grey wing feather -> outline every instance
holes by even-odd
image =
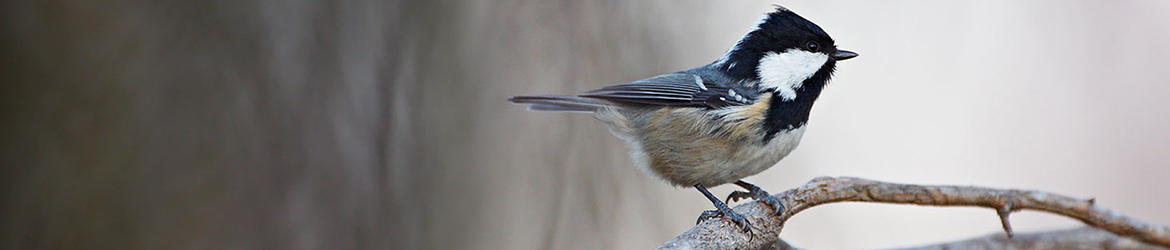
[[[601,99],[613,102],[649,105],[672,106],[717,108],[736,105],[747,105],[754,102],[754,96],[745,96],[734,91],[729,87],[718,84],[713,84],[703,80],[699,75],[687,73],[673,73],[653,77],[628,83],[609,86],[588,92],[579,96]]]

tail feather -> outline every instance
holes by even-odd
[[[573,96],[553,95],[539,95],[535,96],[516,96],[508,99],[508,101],[519,104],[530,104],[528,110],[543,111],[566,112],[592,112],[609,107],[613,104],[606,101],[597,99]]]
[[[560,105],[544,104],[530,104],[527,110],[538,111],[566,112],[574,112],[591,113],[595,110],[587,108]]]

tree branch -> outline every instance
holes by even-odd
[[[658,249],[759,249],[777,244],[783,244],[778,237],[785,221],[797,213],[817,205],[839,202],[867,202],[940,206],[976,206],[996,209],[1010,238],[1012,233],[1008,217],[1009,213],[1027,209],[1048,212],[1077,219],[1091,226],[1143,242],[1164,247],[1170,247],[1170,227],[1155,225],[1138,220],[1095,205],[1093,199],[1083,200],[1044,192],[1020,190],[1006,190],[967,186],[929,186],[889,183],[846,177],[837,178],[819,177],[800,187],[776,195],[787,210],[776,216],[771,215],[772,209],[759,202],[749,202],[735,207],[735,211],[747,217],[752,224],[751,233],[740,232],[735,225],[720,219],[707,220],[665,243]]]
[[[967,240],[924,246],[900,249],[898,250],[943,250],[966,249],[1013,249],[1017,250],[1034,249],[1090,250],[1099,249],[1122,250],[1165,250],[1169,249],[1139,242],[1135,240],[1118,236],[1110,232],[1090,227],[1083,227],[1074,229],[1045,232],[1020,234],[1010,238],[1002,234],[994,234]],[[782,250],[800,250],[781,240],[771,244],[766,244],[761,250],[769,249]]]

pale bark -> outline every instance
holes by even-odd
[[[890,183],[848,177],[836,178],[823,177],[815,179],[801,187],[776,194],[786,209],[777,215],[772,215],[773,209],[759,202],[749,202],[736,207],[736,212],[745,215],[752,225],[750,232],[742,232],[729,222],[719,219],[705,221],[665,243],[658,249],[760,249],[786,245],[777,238],[786,220],[799,212],[818,205],[839,202],[864,202],[906,204],[933,206],[975,206],[992,208],[999,214],[1008,236],[1012,235],[1008,214],[1022,210],[1044,211],[1077,219],[1091,226],[1142,242],[1163,247],[1170,247],[1170,227],[1152,224],[1126,216],[1096,205],[1094,199],[1080,199],[1038,191],[997,189],[969,186],[930,186]],[[1044,249],[1059,249],[1068,244],[1083,244],[1082,234],[1074,233],[1067,237],[1061,237],[1055,232],[1053,235],[1029,235],[1016,244],[1020,245],[1049,246]],[[1097,241],[1092,241],[1093,247],[1106,248],[1116,239],[1108,237],[1096,237]],[[970,247],[958,247],[965,249],[975,249],[977,244],[997,249],[1005,247],[975,240]],[[939,245],[935,248],[954,248],[958,246]],[[1043,241],[1044,243],[1027,243],[1026,241]],[[1041,248],[1025,247],[1032,250]],[[1007,242],[1016,240],[1001,240]]]

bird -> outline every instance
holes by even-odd
[[[600,88],[575,95],[532,95],[514,96],[508,99],[512,103],[528,105],[528,110],[543,111],[589,113],[605,124],[612,133],[626,142],[633,162],[639,169],[674,186],[695,188],[715,206],[714,210],[705,211],[698,217],[698,223],[717,217],[729,220],[746,232],[750,230],[750,224],[745,217],[734,212],[726,203],[735,200],[751,198],[769,205],[775,214],[780,214],[784,208],[780,201],[758,186],[742,180],[768,169],[790,154],[800,143],[813,105],[835,71],[836,63],[856,57],[857,53],[837,48],[835,42],[820,26],[781,6],[776,6],[774,11],[764,14],[752,29],[714,62],[694,68]],[[733,192],[722,202],[706,188],[732,183],[747,190]]]

